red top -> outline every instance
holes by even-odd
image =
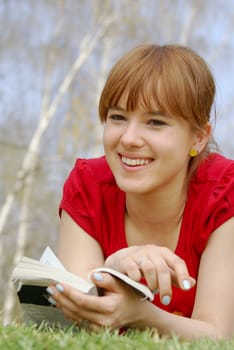
[[[104,157],[92,159],[78,159],[65,184],[60,209],[64,209],[80,227],[98,241],[106,257],[118,250],[127,247],[124,222],[125,210],[125,193],[118,188],[112,173]],[[211,233],[230,218],[234,216],[234,161],[217,154],[211,154],[199,167],[190,184],[179,237],[175,253],[185,261],[191,275],[197,280],[200,258],[205,247]],[[158,294],[155,298],[154,304],[170,312],[190,317],[193,309],[196,288],[186,292],[174,286],[172,300],[169,306],[164,306],[160,303]]]

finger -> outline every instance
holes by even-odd
[[[124,288],[124,284],[121,281],[107,273],[95,272],[91,274],[91,278],[96,285],[104,290],[104,296],[83,295],[79,300],[78,312],[73,314],[73,319],[77,319],[78,317],[84,319],[89,320],[90,323],[89,328],[93,330],[99,330],[104,328],[113,329],[119,326],[119,319],[115,317],[116,312],[119,308],[119,303],[117,295],[122,293],[122,289]],[[74,300],[76,291],[70,290],[66,288],[66,295]],[[139,298],[132,290],[131,288],[126,286],[125,288],[128,288]]]
[[[173,253],[169,250],[165,249],[163,254],[166,262],[167,262],[168,266],[172,269],[173,273],[173,278],[177,283],[180,288],[184,290],[188,290],[192,288],[196,283],[196,280],[189,274],[185,261]]]
[[[122,291],[121,282],[117,279],[110,275],[106,273],[98,273],[96,272],[91,275],[91,277],[97,286],[105,290],[104,296],[100,297],[101,296],[88,295],[81,292],[67,285],[61,284],[56,284],[56,290],[61,292],[54,292],[54,297],[60,306],[60,308],[65,308],[71,311],[77,310],[76,313],[82,318],[88,318],[87,315],[91,315],[92,316],[111,313],[113,311],[113,307],[111,303],[112,298],[108,297],[118,293],[118,292]],[[95,319],[92,319],[93,322],[98,324]]]
[[[125,274],[135,281],[139,281],[142,277],[141,272],[138,265],[138,260],[140,260],[140,256],[138,259],[135,257],[135,253],[139,252],[139,247],[135,246],[133,247],[124,248],[115,253],[114,253],[105,260],[104,266],[114,269],[115,269],[120,272]]]
[[[145,257],[138,262],[138,265],[142,275],[145,279],[149,288],[152,290],[156,290],[158,287],[157,275],[155,265],[149,258]]]
[[[186,278],[181,278],[182,282],[179,282],[175,271],[171,269],[170,268],[171,272],[172,284],[173,285],[186,291],[192,288],[196,285],[196,279],[190,276]]]
[[[104,291],[104,296],[115,293],[120,293],[122,292],[123,284],[119,279],[115,277],[108,273],[93,272],[91,275],[92,282],[98,287],[103,289]]]
[[[127,257],[120,262],[121,271],[132,279],[136,281],[140,281],[142,275],[138,262],[131,257]]]
[[[73,312],[73,310],[77,308],[77,303],[72,300],[72,298],[69,298],[67,294],[68,294],[69,287],[61,284],[56,284],[58,285],[53,285],[47,288],[47,291],[50,296],[49,301],[52,301],[53,305],[63,310],[67,310],[69,312]]]
[[[154,256],[154,261],[151,261],[148,257],[144,257],[139,263],[140,267],[148,286],[152,290],[158,289],[160,294],[160,299],[162,304],[167,305],[170,303],[172,294],[172,285],[170,269],[165,261],[159,256],[156,259]]]
[[[157,266],[157,275],[158,287],[160,295],[160,300],[163,305],[169,305],[171,301],[172,295],[172,282],[171,277],[170,270],[165,262],[166,261],[160,260],[162,261],[158,261]]]
[[[140,269],[139,270],[138,260],[140,260],[141,259],[136,259],[132,256],[128,256],[119,260],[118,265],[118,271],[119,271],[126,275],[135,281],[139,281],[141,278],[142,277]]]
[[[58,307],[62,310],[66,318],[71,320],[79,327],[83,326],[82,320],[86,320],[87,325],[86,326],[87,329],[96,330],[104,328],[113,329],[119,326],[119,319],[116,315],[116,313],[119,309],[119,298],[116,298],[117,293],[114,293],[115,290],[120,289],[121,282],[108,274],[100,274],[104,276],[100,279],[100,275],[97,282],[101,287],[106,289],[105,294],[108,294],[101,297],[90,295],[86,295],[69,286],[60,284],[53,288],[53,297],[57,302]],[[128,287],[131,291],[130,287]]]
[[[97,296],[84,294],[84,293],[74,288],[64,284],[63,284],[58,283],[55,287],[56,291],[53,296],[54,298],[58,303],[61,307],[71,310],[71,311],[78,310],[81,317],[85,316],[85,313],[90,310],[99,312],[101,311],[101,307],[99,307],[99,304],[103,304],[101,302],[101,298]]]
[[[50,293],[50,298],[48,298],[48,301],[52,302],[52,304],[59,308],[63,313],[65,318],[73,323],[77,326],[81,327],[81,323],[83,315],[81,314],[85,312],[80,312],[80,308],[77,308],[77,304],[73,302],[68,298],[66,297],[64,293],[65,291],[65,287],[60,284],[55,285],[57,286],[51,286],[47,288],[47,291],[49,295]],[[82,328],[84,328],[83,326],[82,324]]]
[[[64,313],[65,317],[73,322],[79,327],[84,328],[84,322],[81,320],[85,320],[89,325],[85,327],[91,329],[97,329],[105,324],[107,318],[106,315],[108,315],[108,309],[111,315],[112,308],[108,306],[108,302],[103,300],[103,298],[91,295],[86,295],[69,286],[63,284],[58,284],[54,287],[50,287],[53,291],[53,298],[56,302],[56,306],[60,308],[63,313]]]

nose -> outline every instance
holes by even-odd
[[[127,147],[141,147],[144,143],[141,127],[138,122],[134,121],[128,121],[128,122],[123,130],[123,132],[121,136],[121,142]]]

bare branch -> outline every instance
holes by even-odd
[[[188,14],[186,21],[185,19],[183,30],[182,28],[181,33],[179,41],[181,45],[187,45],[188,43],[189,35],[191,32],[192,27],[197,14],[199,10],[201,4],[201,0],[194,0],[192,4],[191,5],[189,15]]]
[[[1,237],[6,222],[17,194],[22,188],[26,180],[30,174],[35,168],[38,152],[39,154],[40,145],[42,138],[50,123],[63,97],[68,90],[71,84],[81,68],[109,27],[113,22],[112,17],[107,17],[101,21],[95,34],[87,34],[81,44],[79,53],[70,70],[61,84],[56,95],[47,110],[41,113],[38,126],[32,138],[22,163],[21,169],[18,171],[15,183],[12,190],[8,194],[2,206],[0,213],[0,237]],[[0,254],[2,257],[2,247],[0,243]]]

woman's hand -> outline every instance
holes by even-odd
[[[50,286],[47,290],[50,295],[49,300],[55,305],[62,310],[66,318],[73,321],[77,326],[96,331],[103,327],[107,327],[111,329],[121,328],[125,326],[136,325],[140,315],[142,315],[142,308],[145,308],[145,303],[150,303],[146,300],[143,300],[133,289],[124,283],[110,275],[105,273],[93,273],[92,278],[93,281],[96,285],[104,290],[104,296],[93,296],[87,295],[67,285],[59,284]]]
[[[147,284],[151,290],[158,290],[160,294],[160,299],[163,305],[169,305],[172,295],[172,284],[184,290],[188,290],[195,285],[195,280],[189,275],[187,267],[184,261],[170,250],[167,248],[154,245],[146,245],[144,246],[134,246],[123,249],[120,250],[108,257],[105,262],[105,266],[111,268],[115,269],[127,275],[138,282],[142,277],[146,279]]]

